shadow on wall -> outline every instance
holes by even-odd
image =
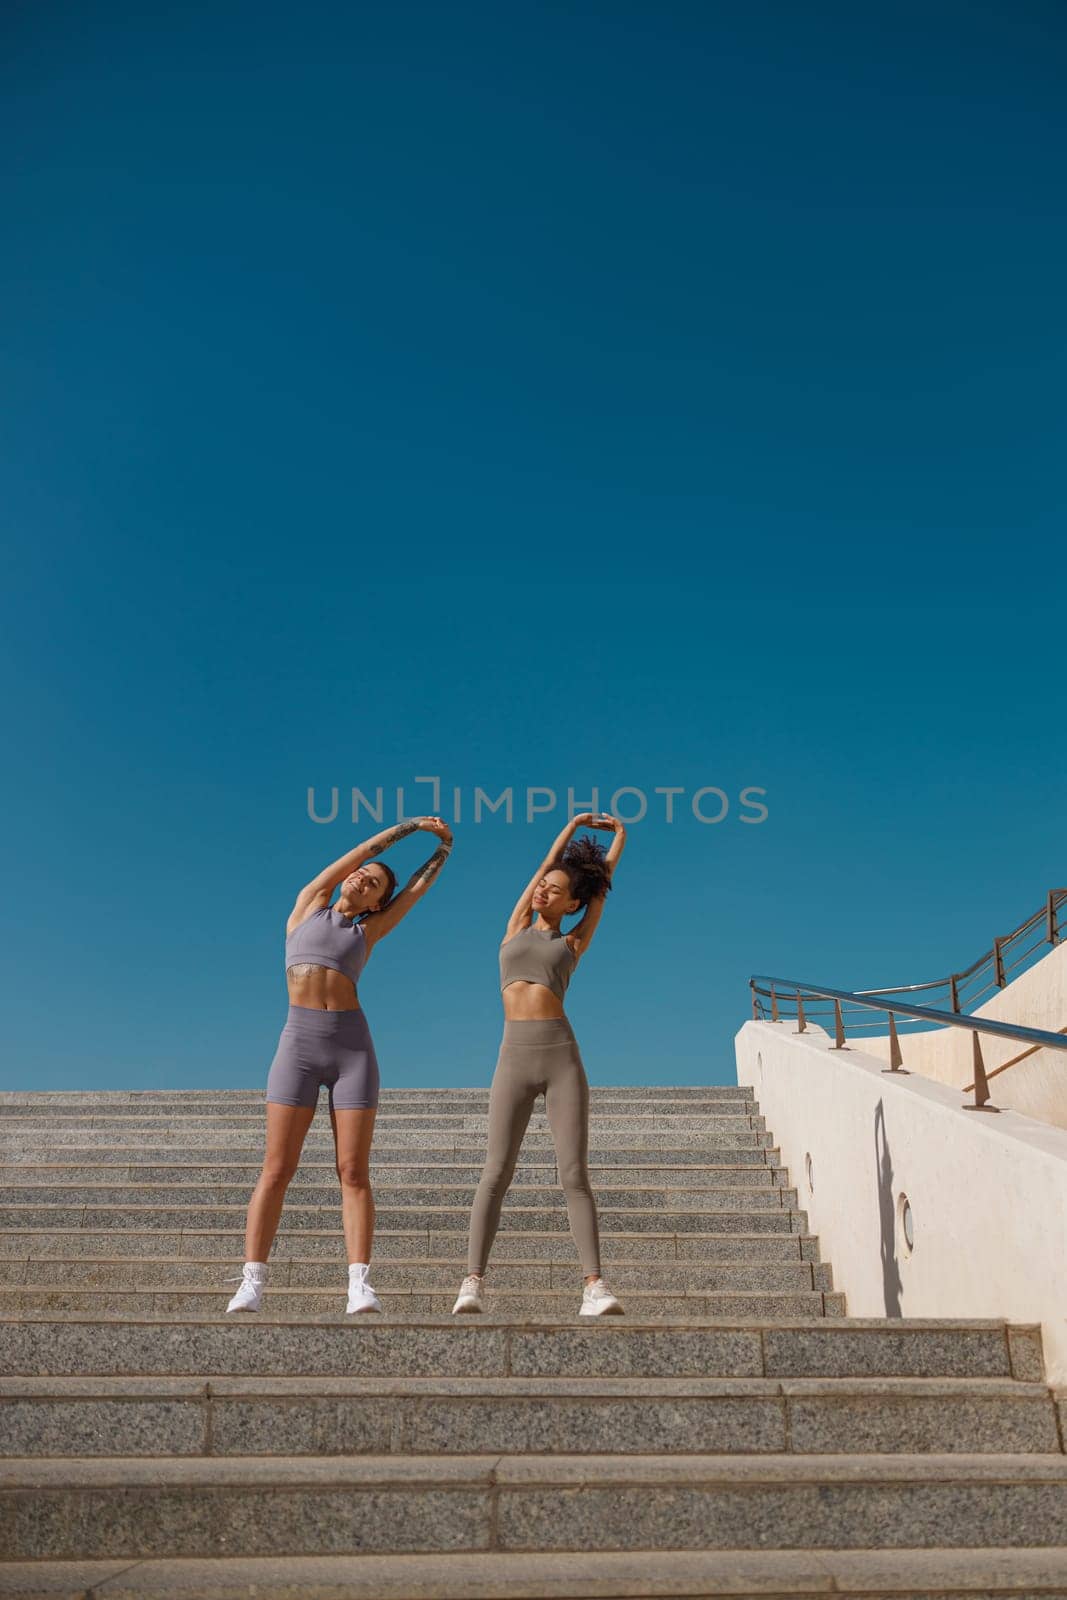
[[[878,1199],[880,1223],[880,1243],[885,1311],[886,1316],[902,1317],[902,1283],[895,1248],[895,1207],[893,1195],[893,1167],[885,1126],[884,1103],[879,1100],[875,1114],[875,1143],[877,1162]]]

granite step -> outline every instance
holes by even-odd
[[[36,1204],[0,1205],[0,1230],[23,1228],[81,1228],[88,1231],[114,1229],[117,1234],[127,1229],[243,1229],[248,1199],[241,1205],[132,1206]],[[600,1233],[609,1235],[617,1231],[690,1232],[808,1232],[806,1212],[777,1205],[762,1210],[746,1198],[742,1207],[718,1210],[682,1210],[676,1206],[642,1210],[598,1204]],[[378,1206],[377,1221],[382,1229],[426,1228],[466,1231],[469,1225],[470,1204],[459,1206]],[[569,1220],[559,1191],[551,1204],[533,1206],[505,1205],[501,1213],[500,1234],[525,1231],[569,1231]],[[287,1203],[284,1214],[288,1231],[320,1226],[339,1212],[339,1198],[330,1207]]]
[[[8,1108],[0,1123],[6,1139],[23,1133],[45,1138],[53,1130],[82,1127],[87,1129],[146,1130],[165,1128],[178,1134],[213,1128],[263,1130],[266,1109],[262,1105],[245,1111],[224,1110],[189,1113],[130,1111],[86,1114],[63,1111],[44,1116],[37,1115],[37,1108]],[[663,1113],[634,1108],[617,1112],[591,1110],[590,1126],[601,1130],[630,1129],[640,1133],[674,1128],[699,1131],[763,1129],[766,1119],[752,1112]],[[484,1131],[488,1124],[487,1110],[460,1112],[405,1112],[379,1109],[375,1122],[375,1131],[440,1130]],[[530,1118],[530,1131],[549,1131],[547,1112],[536,1110]],[[325,1106],[319,1109],[325,1118]]]
[[[1046,1600],[1067,1595],[1067,1549],[983,1546],[965,1550],[898,1549],[612,1551],[551,1553],[490,1551],[485,1553],[330,1556],[0,1563],[0,1595],[7,1600],[203,1600],[486,1600],[615,1600],[621,1597],[678,1597],[682,1600],[820,1600],[829,1594],[862,1600]]]
[[[262,1455],[560,1453],[583,1454],[776,1454],[939,1453],[962,1453],[1059,1453],[1063,1399],[1058,1407],[1045,1385],[1005,1379],[639,1379],[549,1378],[435,1379],[333,1378],[12,1378],[0,1379],[0,1455],[17,1457],[228,1456]]]
[[[0,1164],[0,1187],[37,1188],[44,1185],[102,1184],[122,1186],[142,1184],[233,1185],[248,1193],[259,1178],[261,1162],[206,1165],[168,1162],[132,1164],[113,1163],[73,1164]],[[594,1188],[646,1187],[661,1184],[706,1187],[780,1187],[788,1184],[787,1168],[765,1164],[591,1165],[589,1169]],[[371,1164],[374,1183],[420,1185],[435,1183],[477,1186],[483,1164],[450,1161],[411,1163],[378,1159],[372,1148]],[[287,1190],[290,1198],[318,1185],[332,1185],[336,1193],[337,1175],[334,1163],[302,1161]],[[553,1158],[518,1163],[512,1185],[557,1183],[559,1171]]]
[[[37,1166],[72,1165],[176,1165],[183,1169],[200,1164],[253,1167],[258,1173],[265,1140],[198,1146],[192,1149],[137,1141],[133,1143],[60,1144],[52,1151],[42,1146],[17,1143],[2,1152],[2,1162],[8,1172],[30,1171]],[[772,1145],[721,1146],[710,1153],[692,1145],[597,1147],[591,1150],[590,1170],[638,1166],[737,1167],[781,1169],[780,1149]],[[466,1164],[481,1170],[486,1148],[484,1141],[443,1139],[415,1147],[375,1139],[371,1154],[372,1166]],[[299,1172],[308,1167],[334,1170],[332,1140],[309,1136],[303,1147]],[[522,1149],[516,1171],[551,1165],[555,1169],[555,1153],[550,1144]]]
[[[168,1256],[144,1257],[0,1259],[0,1286],[153,1288],[218,1288],[241,1270],[242,1252],[226,1258],[177,1259]],[[750,1290],[833,1290],[831,1266],[802,1261],[630,1262],[614,1257],[610,1267],[610,1282],[615,1289],[633,1288],[649,1291]],[[371,1277],[377,1288],[455,1288],[466,1269],[463,1258],[427,1257],[391,1257],[375,1254]],[[499,1289],[573,1288],[579,1267],[573,1249],[564,1260],[493,1260],[486,1281],[488,1295]],[[334,1288],[347,1282],[345,1261],[339,1252],[331,1260],[270,1257],[270,1288]]]
[[[114,1124],[80,1124],[0,1128],[0,1154],[5,1162],[28,1159],[45,1160],[45,1152],[73,1147],[123,1147],[140,1151],[150,1144],[155,1149],[196,1152],[205,1147],[232,1155],[239,1150],[263,1151],[265,1124],[262,1118],[230,1130],[220,1146],[219,1123],[207,1118],[193,1129],[179,1133],[167,1122],[147,1130],[137,1127],[117,1131]],[[739,1129],[717,1124],[703,1130],[686,1127],[662,1127],[639,1132],[628,1120],[614,1130],[592,1122],[590,1127],[589,1148],[617,1161],[624,1158],[624,1151],[633,1150],[647,1159],[648,1153],[667,1149],[686,1150],[691,1161],[693,1151],[768,1151],[775,1147],[771,1133],[748,1126]],[[485,1156],[486,1129],[468,1128],[450,1134],[442,1127],[398,1129],[381,1128],[381,1145],[403,1150],[458,1149]],[[303,1147],[308,1154],[325,1160],[334,1147],[328,1118],[322,1117],[312,1124]],[[546,1120],[540,1127],[532,1125],[523,1142],[526,1153],[554,1149],[551,1133]],[[377,1124],[374,1149],[379,1149]]]
[[[69,1313],[114,1315],[130,1319],[143,1315],[191,1317],[223,1316],[235,1285],[222,1283],[164,1289],[149,1286],[96,1288],[49,1285],[0,1285],[0,1317],[24,1312],[57,1315]],[[779,1290],[755,1289],[660,1291],[630,1288],[626,1293],[623,1313],[644,1320],[718,1317],[774,1320],[845,1315],[845,1295],[812,1289]],[[542,1317],[565,1322],[578,1316],[581,1303],[581,1272],[575,1260],[571,1287],[564,1289],[493,1288],[491,1306],[501,1315]],[[449,1280],[430,1287],[395,1288],[373,1277],[385,1320],[393,1320],[450,1315],[463,1273],[457,1266]],[[344,1317],[347,1286],[338,1269],[338,1286],[296,1289],[270,1285],[270,1310],[275,1316],[295,1318]]]
[[[168,1090],[58,1090],[4,1091],[0,1103],[19,1105],[123,1105],[196,1105],[222,1100],[230,1104],[263,1103],[263,1086],[253,1088]],[[754,1092],[749,1086],[732,1083],[690,1085],[590,1085],[590,1097],[593,1102],[603,1098],[642,1102],[678,1099],[742,1100],[750,1103],[754,1101]],[[439,1105],[489,1098],[489,1085],[399,1088],[382,1087],[380,1097],[383,1104],[405,1104],[420,1100]]]
[[[6,1561],[197,1557],[215,1554],[270,1556],[410,1552],[789,1549],[966,1547],[1055,1547],[1067,1528],[1067,1456],[1060,1454],[591,1455],[489,1454],[467,1456],[411,1455],[77,1459],[11,1458],[0,1462],[0,1558]]]
[[[54,1183],[0,1185],[0,1208],[11,1205],[118,1206],[132,1211],[141,1206],[200,1207],[247,1205],[253,1184],[197,1184],[191,1182],[134,1184]],[[797,1189],[775,1185],[705,1186],[676,1180],[668,1185],[613,1185],[608,1192],[612,1209],[657,1210],[716,1210],[796,1208],[798,1201]],[[379,1177],[372,1184],[377,1207],[382,1210],[407,1204],[422,1207],[471,1207],[476,1191],[476,1181],[455,1182],[402,1183]],[[295,1183],[286,1194],[287,1204],[324,1207],[340,1205],[340,1184],[335,1174],[332,1181]],[[512,1182],[505,1204],[520,1207],[558,1207],[563,1189],[557,1184]]]
[[[225,1229],[134,1229],[89,1231],[75,1228],[8,1229],[0,1233],[0,1260],[15,1260],[77,1255],[90,1260],[122,1254],[197,1259],[221,1257],[243,1260],[243,1219],[232,1226]],[[633,1233],[622,1229],[611,1235],[610,1258],[640,1262],[819,1261],[818,1237],[805,1233],[729,1233],[725,1234],[654,1232]],[[387,1255],[439,1257],[459,1263],[466,1261],[468,1229],[415,1227],[401,1230],[375,1227],[375,1262]],[[502,1262],[519,1259],[551,1260],[573,1265],[576,1253],[568,1232],[531,1229],[498,1235],[493,1248],[492,1269]],[[290,1229],[283,1218],[270,1258],[344,1260],[344,1245],[339,1214],[329,1218],[330,1227]]]
[[[228,1095],[213,1095],[195,1103],[162,1099],[150,1102],[104,1102],[79,1099],[61,1103],[43,1103],[35,1097],[18,1098],[5,1093],[0,1100],[0,1119],[49,1121],[57,1118],[136,1115],[163,1119],[225,1115],[264,1116],[265,1094],[262,1090],[247,1100],[239,1101]],[[607,1097],[590,1093],[591,1114],[596,1117],[628,1115],[635,1111],[642,1115],[675,1116],[733,1116],[759,1114],[753,1097],[736,1093],[728,1097],[650,1098]],[[382,1117],[396,1115],[486,1115],[490,1098],[487,1092],[461,1099],[391,1098],[383,1091],[380,1096],[379,1113]],[[327,1096],[320,1095],[319,1109],[326,1112]],[[543,1114],[543,1100],[538,1111]]]
[[[708,1377],[821,1378],[960,1377],[1044,1380],[1040,1326],[981,1319],[806,1319],[765,1325],[727,1319],[644,1322],[632,1316],[605,1318],[558,1327],[532,1319],[438,1317],[396,1325],[377,1317],[284,1320],[264,1311],[252,1317],[195,1318],[20,1315],[0,1317],[0,1376],[178,1376],[209,1373],[221,1376],[384,1376],[517,1377]]]

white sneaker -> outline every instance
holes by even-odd
[[[227,1313],[239,1311],[259,1311],[267,1277],[267,1267],[265,1263],[245,1263],[243,1269],[238,1290],[227,1305]]]
[[[579,1315],[586,1316],[597,1316],[605,1314],[622,1314],[623,1309],[620,1303],[611,1292],[602,1278],[598,1278],[583,1286],[583,1295]]]
[[[381,1313],[382,1305],[376,1293],[367,1280],[367,1266],[350,1267],[348,1297],[345,1314],[370,1313]]]
[[[481,1313],[484,1309],[481,1293],[482,1279],[476,1275],[468,1275],[462,1282],[460,1292],[452,1309],[453,1314],[462,1313]]]

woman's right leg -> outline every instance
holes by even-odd
[[[518,1156],[540,1086],[523,1068],[520,1051],[518,1060],[508,1048],[508,1028],[506,1024],[505,1035],[490,1089],[487,1154],[471,1211],[468,1258],[468,1275],[483,1276],[497,1230],[503,1200],[513,1176]]]
[[[277,1231],[287,1187],[296,1171],[305,1137],[315,1114],[315,1106],[293,1106],[268,1101],[266,1150],[262,1170],[249,1204],[245,1238],[245,1262],[266,1262]]]

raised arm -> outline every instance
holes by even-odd
[[[590,900],[581,919],[566,936],[568,942],[576,957],[580,957],[589,946],[600,920],[604,908],[606,895],[601,893]],[[608,815],[595,817],[589,825],[613,830],[614,836],[604,862],[609,878],[613,877],[614,871],[625,844],[626,835],[624,823]]]
[[[625,825],[619,819],[606,815],[597,820],[596,826],[609,827],[614,831],[614,837],[605,858],[605,865],[610,877],[614,872],[615,868],[625,846],[626,838]]]
[[[331,894],[341,882],[367,860],[377,857],[401,839],[418,830],[423,826],[425,819],[410,819],[383,830],[364,841],[325,868],[300,891],[300,895]]]
[[[382,911],[371,913],[364,917],[362,924],[368,952],[378,940],[388,934],[426,892],[433,883],[451,851],[453,842],[450,828],[440,818],[422,818],[417,826],[436,835],[440,842],[431,856],[412,874],[407,883]]]
[[[411,819],[382,830],[361,843],[325,868],[299,891],[288,921],[301,921],[312,912],[328,905],[334,891],[342,881],[366,861],[380,855],[397,841],[418,830],[427,819]]]
[[[505,936],[505,940],[532,923],[532,898],[538,884],[544,875],[559,859],[566,845],[580,826],[592,825],[593,813],[583,813],[571,820],[560,832],[516,903],[508,922]]]

